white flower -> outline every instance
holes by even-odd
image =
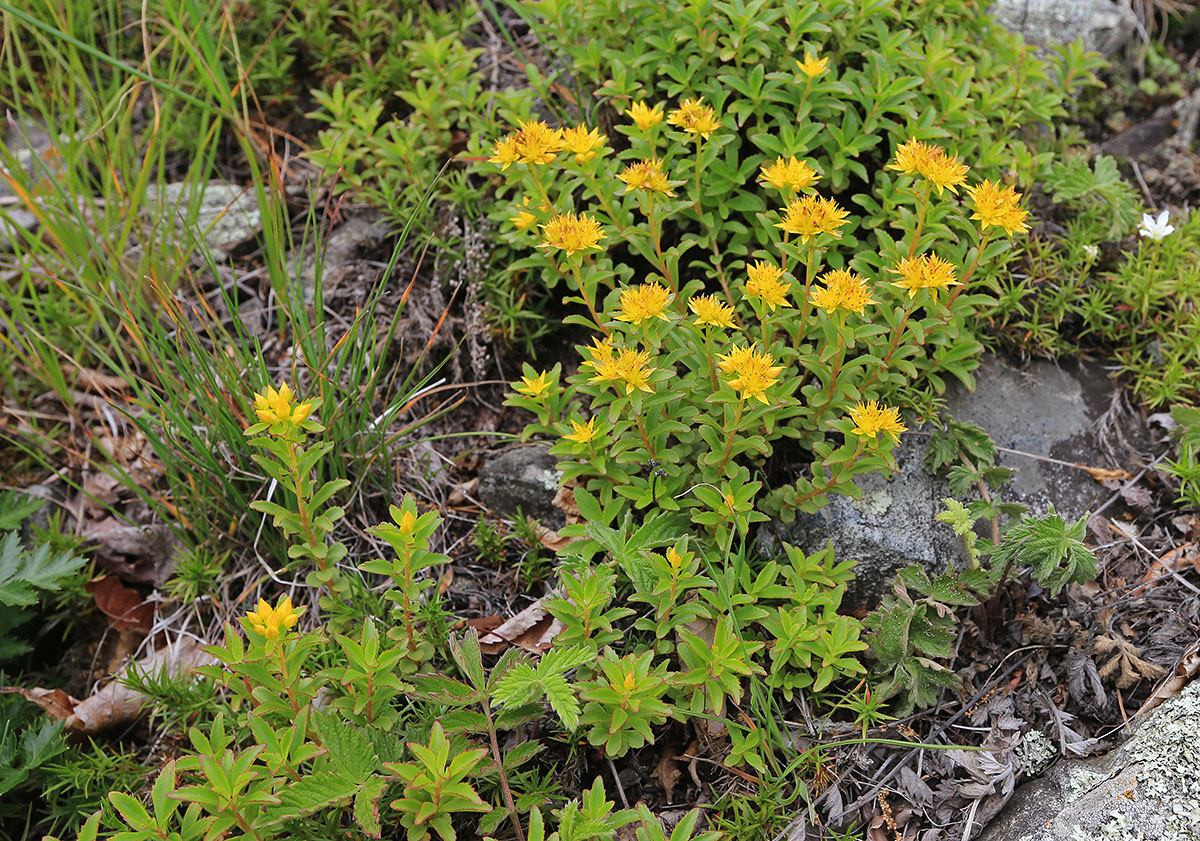
[[[1175,231],[1174,225],[1168,225],[1169,211],[1163,210],[1156,219],[1149,214],[1143,214],[1142,223],[1139,229],[1139,233],[1142,237],[1160,241]]]
[[[1087,244],[1082,247],[1083,252],[1088,259],[1093,261],[1097,259],[1100,252],[1099,247],[1093,244]]]

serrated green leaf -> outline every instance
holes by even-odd
[[[331,768],[327,771],[306,775],[297,781],[291,782],[279,791],[279,804],[267,810],[268,823],[277,823],[283,820],[309,814],[328,807],[347,802],[357,794],[362,780],[352,779]]]
[[[338,773],[351,780],[362,780],[376,771],[379,766],[379,760],[370,741],[357,726],[349,723],[332,713],[313,711],[311,719],[323,747],[328,751],[328,755]]]
[[[368,837],[377,838],[381,836],[381,824],[379,813],[378,803],[387,785],[386,779],[379,776],[371,776],[365,781],[355,797],[354,804],[354,813],[355,819],[361,829]]]

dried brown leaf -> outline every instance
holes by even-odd
[[[542,654],[549,650],[555,637],[563,628],[562,623],[548,613],[542,605],[542,600],[538,600],[523,610],[480,638],[480,646],[483,652],[489,654],[500,653],[512,645],[535,654]]]

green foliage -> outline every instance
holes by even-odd
[[[935,519],[951,526],[967,547],[968,567],[962,570],[948,570],[933,578],[917,564],[899,571],[894,582],[894,590],[866,620],[869,644],[876,661],[873,673],[878,680],[876,701],[891,699],[894,712],[905,716],[915,708],[933,705],[941,689],[958,687],[958,678],[936,659],[950,657],[957,627],[956,608],[973,607],[990,598],[994,604],[1009,577],[1029,565],[1034,580],[1056,597],[1068,583],[1090,581],[1096,574],[1095,554],[1082,542],[1087,516],[1069,525],[1052,508],[1042,517],[1025,516],[1006,525],[999,543],[979,539],[974,530],[979,519],[991,518],[998,534],[998,519],[1002,505],[987,499],[965,505],[952,499],[945,499],[946,510]]]
[[[1073,211],[1075,225],[1093,227],[1101,233],[1098,239],[1106,241],[1118,239],[1131,231],[1142,211],[1140,196],[1121,176],[1114,158],[1100,154],[1090,165],[1086,155],[1075,154],[1054,159],[1047,167],[1044,177],[1045,187],[1054,204],[1063,204]]]
[[[392,802],[392,808],[400,811],[402,825],[406,828],[408,841],[423,841],[431,835],[426,827],[435,830],[444,841],[455,841],[457,836],[451,824],[451,815],[461,812],[486,812],[492,810],[466,781],[467,776],[482,760],[488,751],[480,749],[460,752],[451,757],[450,744],[440,723],[434,723],[428,746],[414,743],[408,745],[415,761],[404,763],[388,763],[387,769],[397,775],[405,787],[401,798]]]
[[[1200,328],[1200,312],[1191,304],[1200,294],[1200,214],[1193,212],[1185,217],[1175,216],[1169,220],[1176,230],[1160,242],[1144,238],[1126,246],[1112,261],[1086,251],[1101,242],[1102,231],[1082,217],[1068,228],[1065,240],[1032,241],[1026,256],[1027,270],[995,280],[995,303],[985,314],[998,330],[1001,341],[1055,355],[1086,352],[1111,358],[1131,384],[1135,396],[1150,409],[1200,400],[1200,344],[1194,340]]]
[[[24,494],[17,491],[0,491],[0,532],[12,531],[18,529],[26,518],[40,510],[46,501],[36,496]]]
[[[442,521],[434,510],[418,515],[415,498],[407,493],[400,506],[390,506],[391,522],[373,526],[368,531],[386,542],[396,552],[393,560],[376,559],[360,564],[361,571],[390,577],[392,585],[385,593],[385,598],[393,603],[392,616],[399,622],[389,630],[388,636],[405,647],[405,669],[412,670],[433,655],[433,643],[418,630],[417,620],[424,593],[435,586],[436,581],[428,577],[417,577],[421,571],[447,563],[451,560],[446,556],[429,550],[430,539]]]
[[[1175,432],[1177,436],[1177,459],[1164,462],[1163,469],[1179,481],[1177,503],[1193,509],[1200,509],[1200,409],[1191,406],[1178,405],[1172,406],[1170,414],[1177,425]]]
[[[14,730],[12,721],[6,718],[0,733],[0,796],[6,795],[29,780],[32,775],[66,749],[61,723],[45,719],[39,727],[27,726],[19,734]]]
[[[1068,525],[1051,505],[1047,514],[1041,517],[1030,517],[1012,525],[1005,533],[1002,541],[990,558],[993,566],[1002,565],[1005,571],[1017,564],[1030,566],[1033,579],[1055,596],[1070,582],[1082,583],[1094,579],[1096,572],[1095,554],[1083,542],[1087,520],[1087,515]]]
[[[33,612],[21,609],[37,604],[41,594],[59,591],[63,583],[72,577],[88,562],[71,551],[52,551],[50,544],[44,544],[31,551],[24,549],[17,531],[0,535],[0,661],[10,659],[30,650],[29,644],[17,637],[14,631],[33,618]]]
[[[569,731],[574,731],[579,725],[580,707],[573,688],[566,677],[568,673],[595,659],[595,651],[585,645],[556,646],[540,658],[536,666],[521,662],[509,667],[491,689],[492,700],[499,708],[511,710],[545,699]]]
[[[637,749],[654,740],[650,727],[665,723],[671,712],[670,707],[661,699],[671,687],[665,663],[652,668],[653,651],[620,657],[610,648],[606,648],[598,662],[600,674],[582,684],[580,695],[586,701],[580,723],[588,728],[587,736],[589,743],[602,748],[605,755],[613,758],[623,756],[629,749]]]
[[[922,586],[954,595],[956,604],[973,603],[953,582],[949,574],[931,583],[920,567],[907,567],[897,579],[894,594],[885,596],[881,606],[868,617],[865,623],[870,632],[868,637],[881,680],[876,689],[883,698],[892,698],[895,715],[905,716],[915,708],[933,706],[940,690],[958,687],[958,677],[934,659],[950,657],[955,637],[956,621],[951,607],[929,594],[922,595]],[[911,594],[905,580],[915,585],[916,597]]]

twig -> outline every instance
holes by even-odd
[[[620,798],[624,808],[628,810],[630,807],[628,800],[614,763],[611,757],[607,757],[607,762]]]

